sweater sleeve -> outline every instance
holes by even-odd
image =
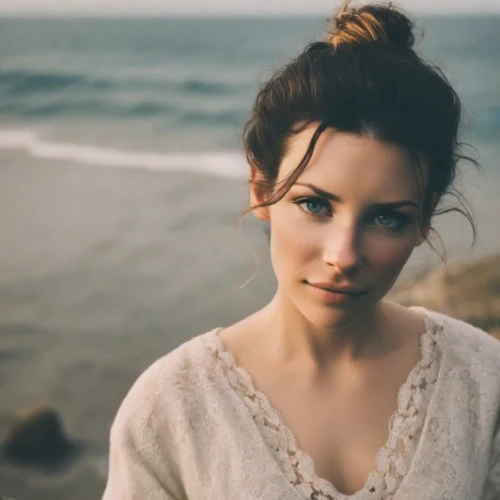
[[[122,403],[111,428],[108,476],[105,491],[101,500],[184,500],[185,496],[180,479],[176,458],[178,450],[174,438],[174,433],[170,420],[175,416],[165,410],[164,402],[168,405],[169,401],[161,399],[169,392],[157,388],[162,382],[157,379],[158,371],[150,368],[136,382]]]

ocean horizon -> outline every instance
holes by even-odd
[[[325,26],[322,17],[216,18],[82,18],[0,18],[0,42],[4,48],[0,58],[0,150],[23,151],[32,158],[63,160],[88,164],[172,170],[177,162],[179,169],[190,168],[205,172],[213,170],[215,175],[244,176],[246,171],[241,151],[241,130],[258,87],[276,69],[296,54],[307,44],[320,37]],[[500,116],[497,55],[493,47],[498,46],[498,20],[494,17],[439,16],[421,18],[426,37],[417,41],[417,47],[427,59],[441,65],[463,99],[472,143],[490,142],[499,134]]]

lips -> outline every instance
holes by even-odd
[[[352,303],[353,303],[367,292],[357,290],[342,288],[341,289],[322,286],[317,283],[306,283],[310,286],[316,297],[320,298],[323,303],[338,307]]]
[[[365,291],[352,287],[339,287],[334,285],[330,283],[320,282],[315,283],[313,282],[309,282],[310,286],[335,293],[356,296],[366,293]]]

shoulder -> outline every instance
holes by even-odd
[[[197,401],[203,401],[205,391],[202,382],[209,377],[204,376],[210,357],[205,346],[208,332],[186,342],[156,361],[140,375],[123,400],[111,427],[108,480],[104,498],[149,498],[157,493],[163,498],[184,498],[185,479],[191,473],[191,465],[196,458],[193,448],[193,419],[199,406]],[[206,439],[196,440],[204,446]],[[202,408],[197,414],[202,415]]]
[[[500,401],[500,342],[483,330],[469,323],[435,311],[424,310],[436,332],[436,354],[438,358],[436,380],[435,402],[436,419],[444,418],[452,412],[465,425],[474,431],[479,448],[491,440],[499,421]]]
[[[489,374],[497,379],[500,378],[500,341],[493,337],[483,330],[467,322],[457,319],[445,314],[422,308],[433,323],[441,330],[438,336],[440,347],[441,355],[446,358],[455,365],[461,365],[469,368],[470,372],[479,374],[483,378]]]
[[[154,362],[140,375],[129,390],[121,404],[112,427],[117,428],[124,423],[134,422],[141,427],[145,424],[150,424],[154,421],[161,421],[162,426],[168,422],[178,421],[187,416],[192,405],[199,401],[204,392],[203,387],[207,382],[206,372],[210,370],[210,359],[206,345],[207,337],[214,331],[211,330],[195,337],[182,344]]]

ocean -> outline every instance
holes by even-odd
[[[98,498],[105,477],[108,431],[117,408],[134,379],[155,359],[195,335],[240,319],[265,304],[273,295],[275,283],[266,254],[266,240],[261,226],[249,219],[243,230],[236,227],[237,214],[248,204],[247,170],[241,146],[241,132],[257,89],[274,71],[323,33],[323,19],[311,18],[143,19],[0,19],[0,398],[4,418],[40,403],[53,405],[60,411],[69,433],[83,439],[87,446],[86,458],[68,472],[52,477],[36,472],[0,466],[0,494],[21,500]],[[467,222],[455,215],[443,216],[437,224],[451,260],[476,258],[499,251],[500,171],[500,17],[429,17],[418,20],[426,35],[417,41],[417,50],[442,67],[463,100],[467,125],[463,138],[473,144],[483,172],[465,164],[460,180],[479,228],[477,245],[470,251],[471,233]],[[402,277],[408,277],[437,262],[429,250],[419,248]],[[256,269],[256,252],[261,252],[261,270],[248,288],[237,289]]]

